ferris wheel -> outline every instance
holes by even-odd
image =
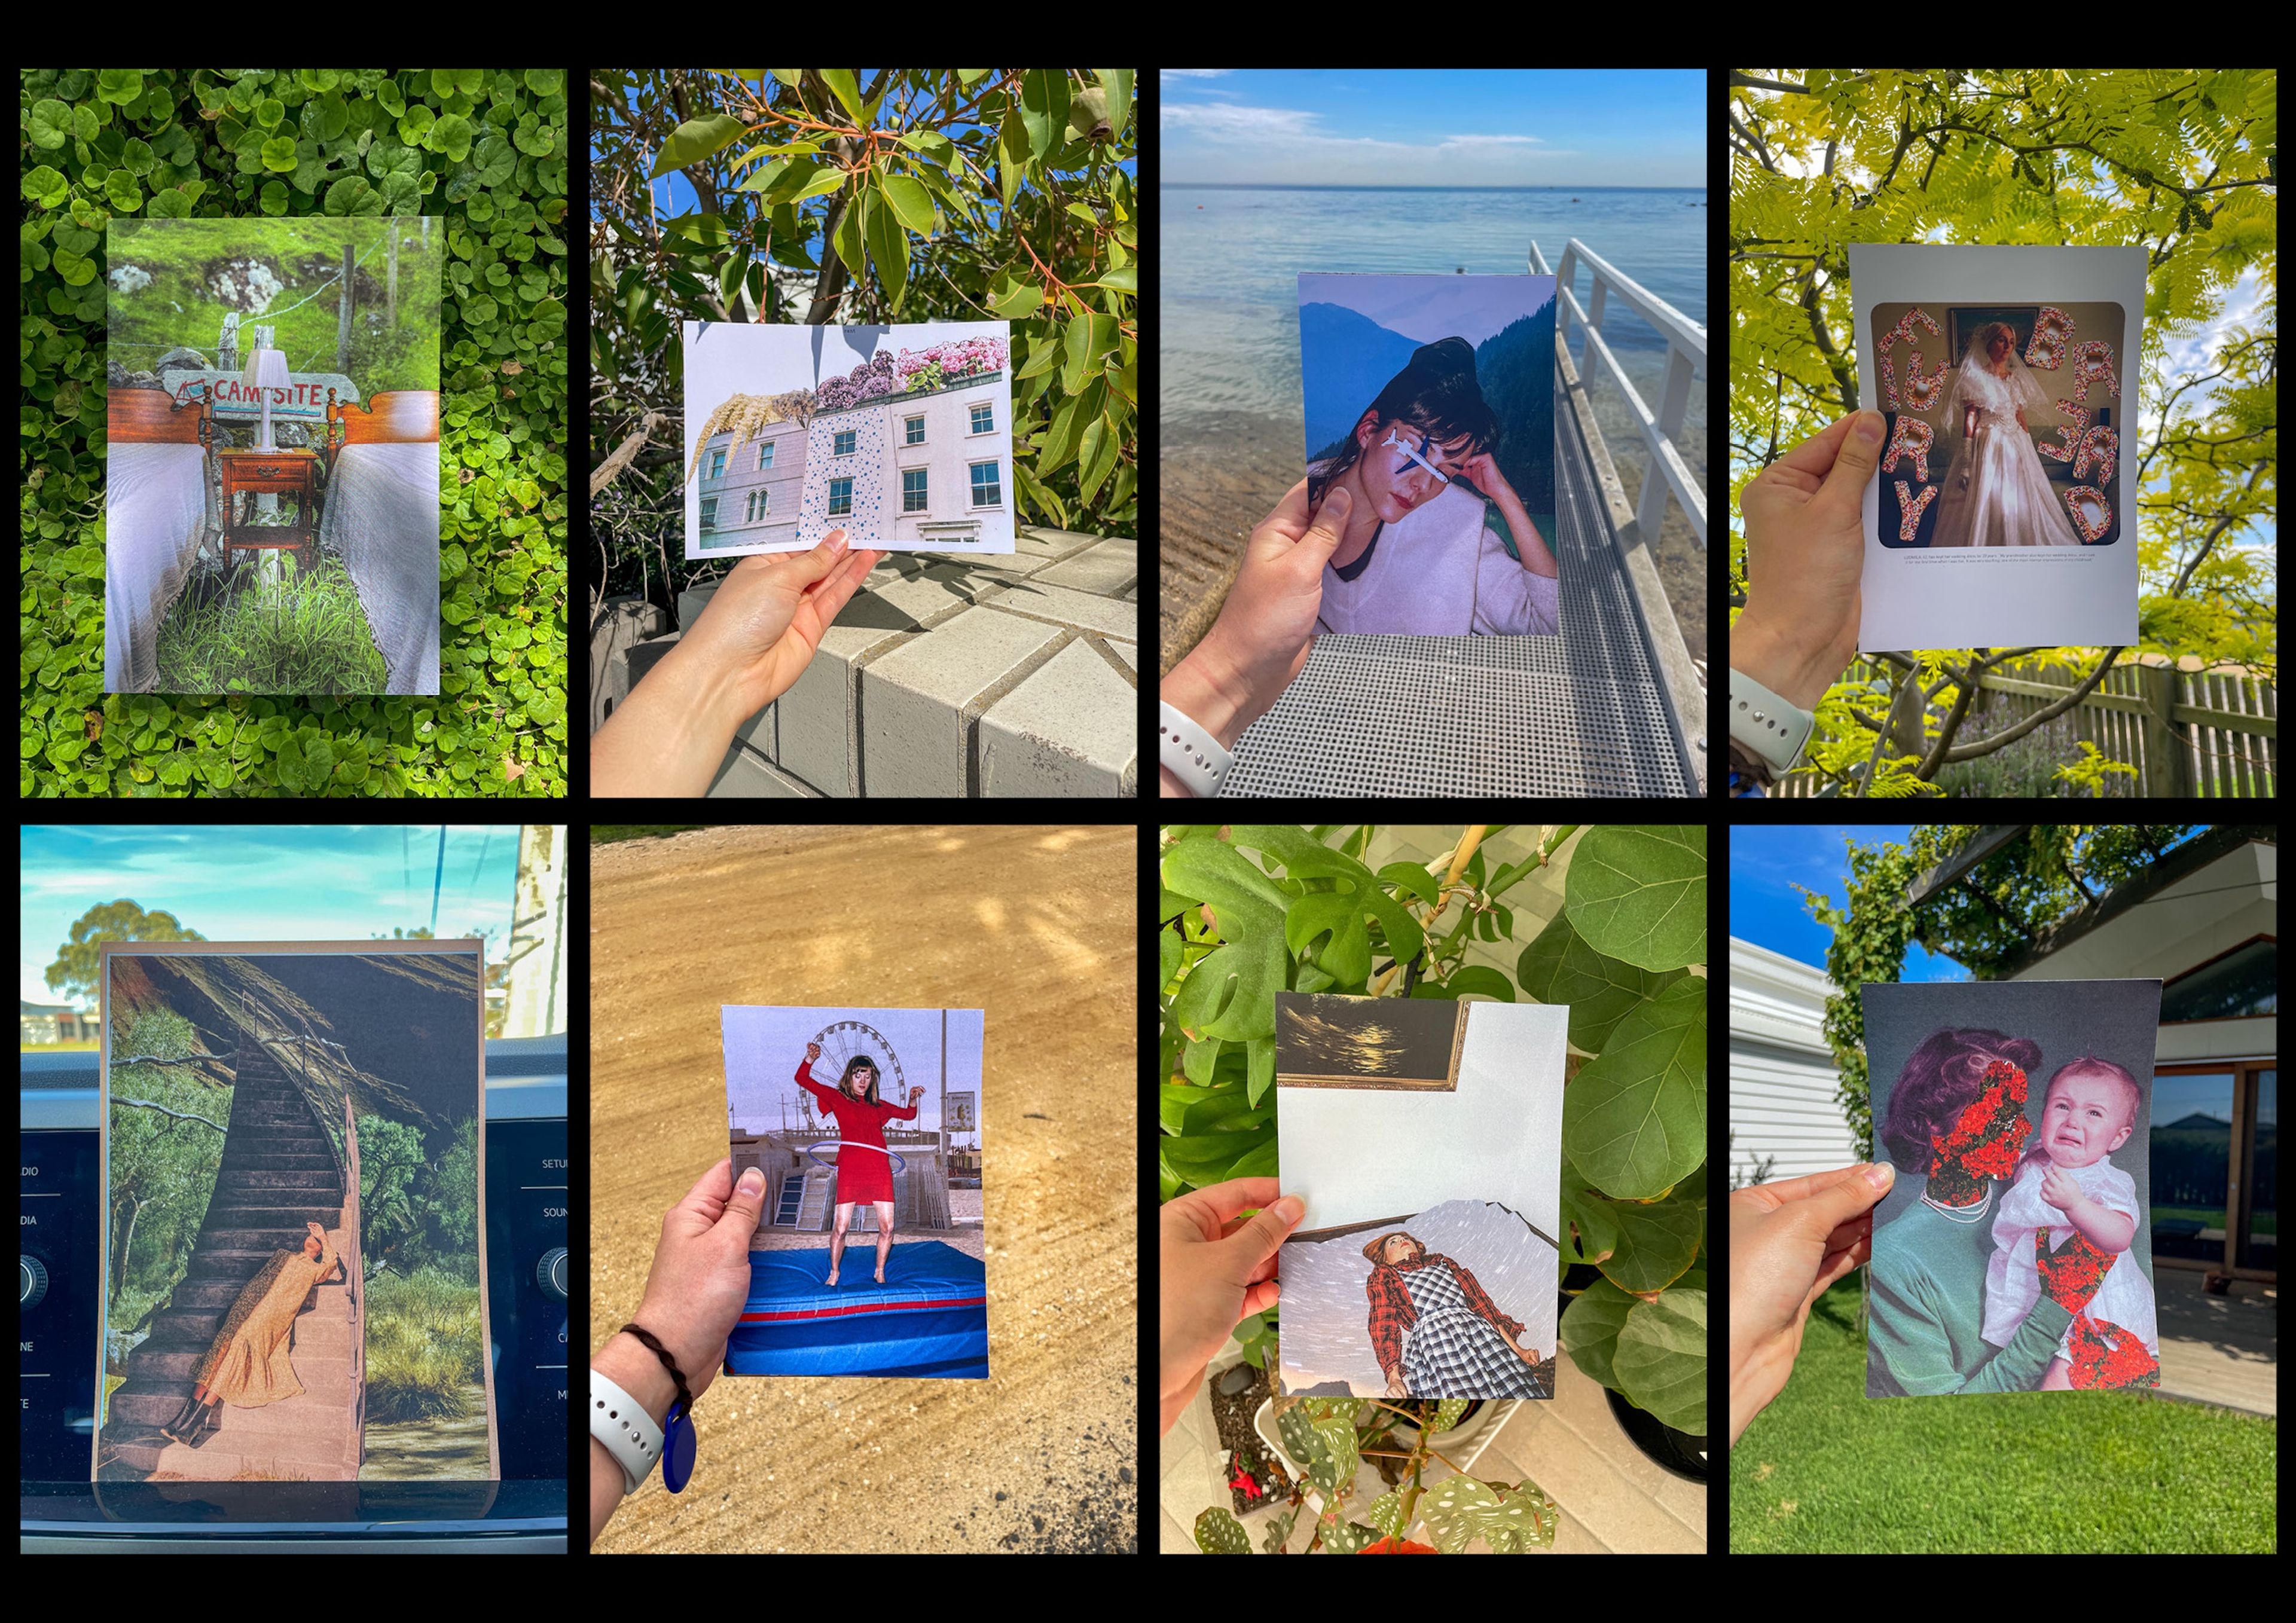
[[[867,1056],[878,1064],[881,1095],[897,1100],[906,1096],[900,1059],[889,1041],[873,1028],[863,1022],[849,1020],[832,1022],[819,1030],[812,1040],[820,1045],[823,1053],[816,1068],[816,1079],[826,1086],[836,1087],[849,1062],[857,1056]]]

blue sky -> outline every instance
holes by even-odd
[[[172,912],[183,925],[212,940],[359,939],[430,925],[441,839],[439,827],[372,826],[168,831],[126,827],[25,827],[21,832],[20,996],[43,1004],[63,1001],[45,984],[45,971],[77,920],[92,906],[125,898],[146,909]],[[518,825],[447,828],[437,933],[442,939],[471,930],[491,930],[488,956],[497,958],[508,939],[519,834]]]
[[[1810,917],[1797,884],[1831,897],[1836,903],[1846,901],[1847,839],[1853,836],[1862,844],[1906,842],[1910,825],[1733,828],[1730,834],[1730,934],[1823,970],[1832,932]],[[1910,943],[1903,979],[1910,982],[1971,980],[1965,968]]]
[[[1706,75],[1698,70],[1247,70],[1165,69],[1160,74],[1162,175],[1167,183],[1421,186],[1704,186],[1706,175]]]

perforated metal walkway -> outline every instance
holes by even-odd
[[[1682,741],[1669,717],[1644,621],[1611,531],[1577,417],[1558,375],[1555,403],[1561,635],[1554,636],[1444,638],[1332,635],[1317,638],[1307,666],[1275,705],[1239,739],[1224,796],[1329,794],[1453,795],[1466,793],[1684,797],[1694,793]]]

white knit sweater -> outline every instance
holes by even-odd
[[[1558,580],[1531,573],[1508,553],[1497,532],[1485,525],[1483,500],[1463,483],[1456,483],[1398,522],[1383,527],[1365,570],[1350,582],[1326,566],[1318,624],[1320,632],[1437,635],[1555,634],[1558,629]]]

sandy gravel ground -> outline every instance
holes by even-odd
[[[657,1475],[624,1504],[596,1546],[600,1552],[774,1551],[1133,1552],[1137,1543],[1135,830],[722,828],[592,849],[592,1347],[624,1321],[637,1301],[662,1213],[724,1150],[725,1105],[718,1012],[723,1003],[978,1007],[987,1011],[984,1196],[993,1373],[987,1381],[722,1380],[699,1403],[700,1462],[684,1495],[668,1496]]]

